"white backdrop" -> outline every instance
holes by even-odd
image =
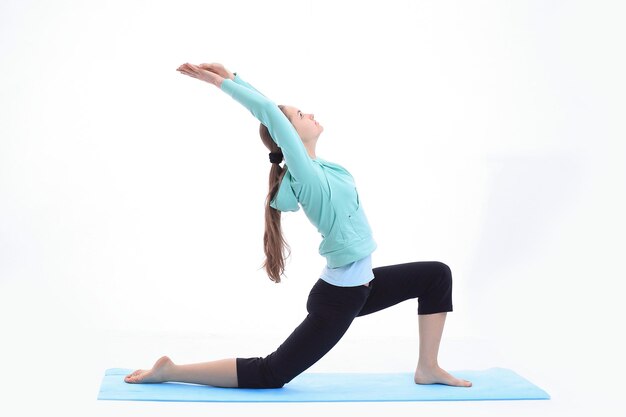
[[[325,262],[317,252],[321,237],[301,212],[283,214],[283,230],[292,250],[283,284],[273,284],[261,268],[264,208],[270,162],[258,135],[258,122],[246,109],[213,86],[177,73],[180,63],[221,62],[276,102],[310,111],[325,128],[317,145],[316,155],[344,166],[353,174],[378,245],[373,266],[436,259],[452,267],[455,311],[448,316],[439,363],[449,370],[506,366],[533,380],[553,395],[551,402],[481,405],[475,413],[588,412],[603,407],[610,414],[622,369],[619,314],[626,228],[624,94],[624,8],[619,2],[599,1],[272,1],[2,1],[0,7],[0,310],[3,333],[0,349],[7,361],[1,392],[25,413],[32,406],[109,415],[117,406],[138,413],[177,415],[181,410],[170,405],[95,402],[98,385],[106,367],[148,367],[163,353],[180,363],[269,354],[304,319],[306,298]],[[311,370],[413,371],[417,360],[417,302],[413,300],[356,320],[342,342]],[[395,412],[458,413],[462,404],[405,404]],[[238,405],[213,405],[225,413]],[[207,404],[186,411],[206,413]],[[273,405],[263,410],[293,412]],[[321,412],[310,404],[297,409]],[[390,409],[398,404],[368,404]]]

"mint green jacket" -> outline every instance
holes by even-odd
[[[269,131],[271,136],[283,153],[287,170],[282,180],[278,191],[270,203],[271,207],[281,211],[298,211],[301,206],[311,223],[315,226],[322,237],[318,250],[320,255],[326,258],[328,268],[334,268],[348,264],[368,256],[377,248],[377,244],[373,238],[372,231],[361,203],[354,179],[348,171],[338,164],[327,161],[319,157],[313,159],[309,155],[295,128],[274,102],[269,99],[235,73],[234,80],[226,79],[221,83],[221,90],[248,109]]]

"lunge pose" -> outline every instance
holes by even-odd
[[[312,287],[306,305],[308,313],[302,322],[275,351],[264,357],[232,358],[192,364],[176,364],[166,356],[161,357],[150,370],[138,370],[126,376],[124,381],[131,383],[183,382],[223,387],[258,388],[280,388],[310,367],[332,349],[345,333],[355,318],[376,312],[406,300],[416,299],[419,328],[419,356],[413,380],[418,384],[441,384],[469,387],[471,382],[455,377],[438,366],[438,352],[447,313],[452,311],[452,278],[450,268],[444,263],[436,261],[420,261],[372,268],[372,254],[377,246],[353,177],[343,166],[318,157],[315,152],[316,144],[324,128],[312,115],[290,105],[277,105],[236,74],[217,63],[196,65],[185,63],[177,69],[180,73],[213,84],[249,110],[260,123],[260,138],[269,151],[269,191],[266,199],[264,246],[266,258],[263,266],[272,281],[279,283],[285,267],[284,253],[290,249],[281,232],[281,212],[303,210],[322,237],[318,252],[326,261],[319,278]]]

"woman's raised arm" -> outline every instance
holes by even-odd
[[[230,79],[237,83],[255,91],[264,96],[266,96],[253,86],[241,78],[236,72],[232,72],[226,69],[222,64],[216,63],[205,63],[198,65],[200,68],[211,71],[221,76],[225,79]]]
[[[178,67],[177,70],[182,74],[207,82],[216,86],[219,88],[224,80],[225,78],[216,73],[199,67],[199,66],[193,64],[185,63]]]
[[[182,73],[215,85],[249,110],[261,123],[267,127],[272,138],[281,149],[292,176],[302,183],[319,181],[311,159],[295,128],[274,102],[243,81],[233,74],[233,80],[229,76],[228,71],[217,68],[218,72],[228,77],[228,79],[217,73],[186,62],[177,69]]]

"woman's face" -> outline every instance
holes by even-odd
[[[304,113],[298,108],[291,106],[285,106],[289,119],[303,141],[316,140],[324,129],[314,118],[313,113]]]

